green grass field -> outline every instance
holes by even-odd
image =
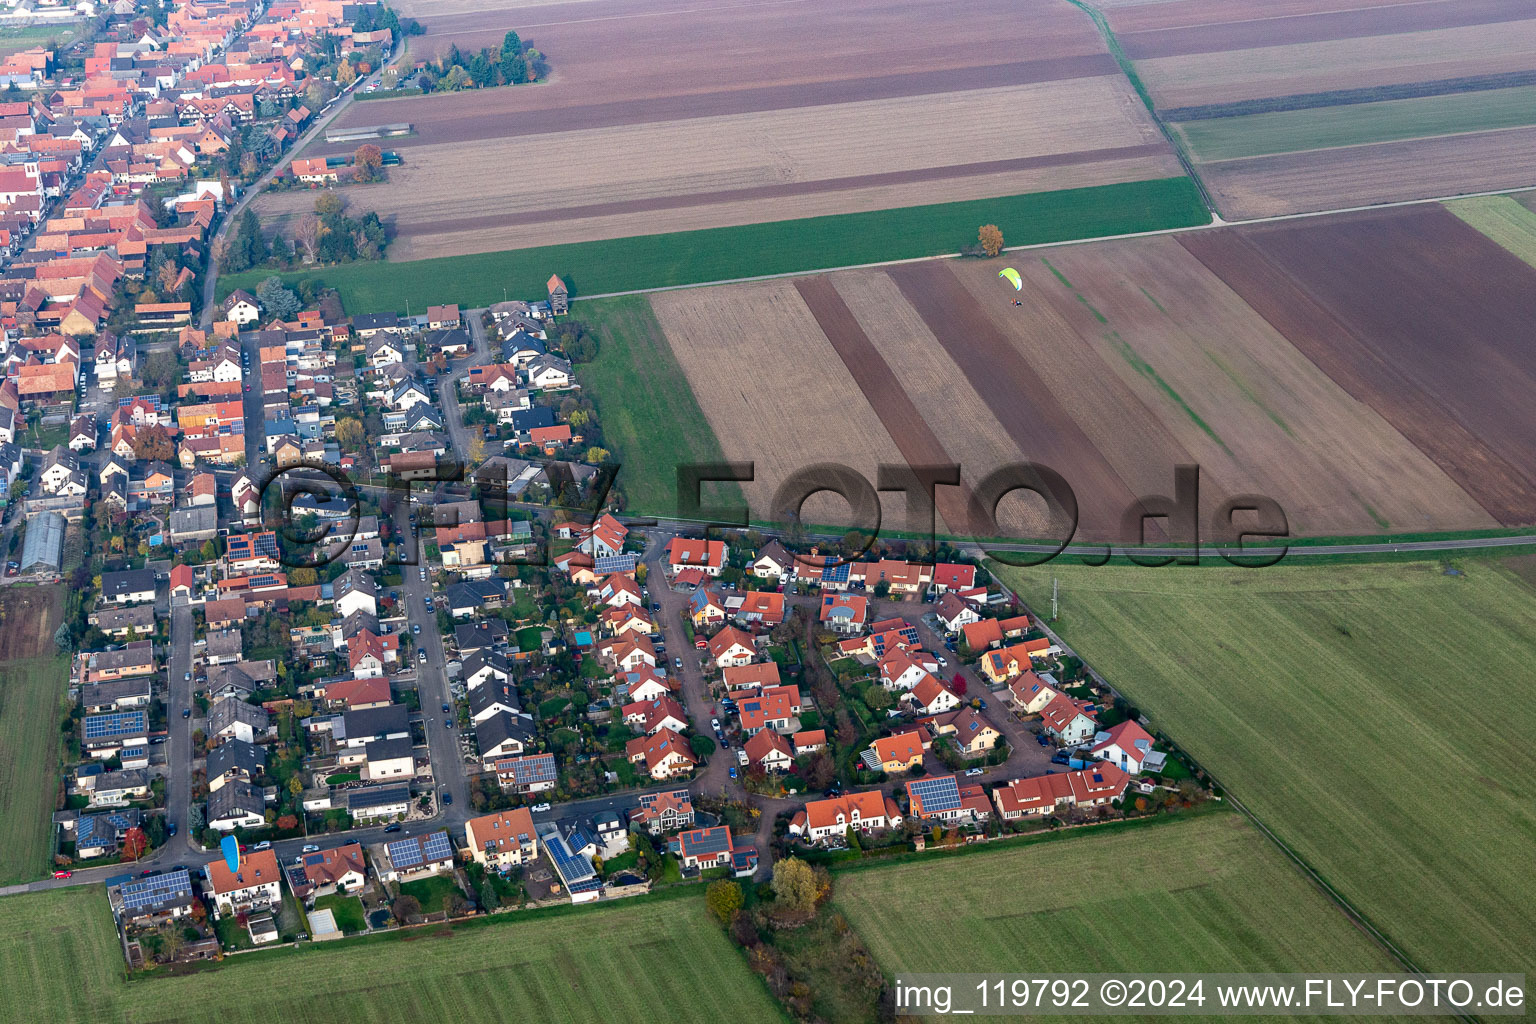
[[[1025,570],[993,566],[1032,608],[1048,608],[1053,577],[1060,582],[1061,616],[1056,626],[1068,642],[1259,816],[1425,970],[1530,970],[1536,962],[1536,784],[1533,780],[1536,591],[1504,562],[1468,562],[1456,577],[1429,563],[1248,569],[1048,566]]]
[[[1525,126],[1536,122],[1536,87],[1523,87],[1300,110],[1272,112],[1171,123],[1198,161],[1210,161]]]
[[[369,1021],[373,1024],[523,1018],[554,1022],[602,1022],[647,1019],[663,1007],[668,1021],[714,1024],[721,1020],[764,1021],[783,1019],[774,1001],[705,909],[701,892],[672,900],[631,901],[557,915],[503,917],[449,935],[446,929],[419,929],[413,939],[372,937],[234,957],[216,968],[178,977],[142,977],[128,983],[104,894],[95,886],[0,898],[0,964],[7,998],[0,1002],[0,1022],[132,1020],[138,1024],[216,1019],[227,1024],[264,1024],[271,1021]]]
[[[616,482],[627,496],[631,510],[662,515],[677,514],[676,469],[681,463],[722,461],[721,449],[647,300],[643,295],[585,301],[576,308],[576,316],[591,327],[600,340],[598,358],[578,371],[585,390],[598,406],[605,438],[623,465]],[[706,484],[703,504],[742,504],[744,500],[737,485]]]
[[[462,896],[462,892],[452,878],[441,875],[434,875],[416,881],[401,883],[400,888],[401,895],[410,895],[418,900],[423,913],[434,914],[443,911],[445,899],[456,893]]]
[[[1185,177],[888,210],[533,248],[402,263],[360,263],[282,275],[291,283],[308,278],[338,289],[348,313],[425,308],[426,304],[455,302],[467,308],[483,307],[504,297],[542,298],[550,274],[560,274],[574,297],[640,290],[950,253],[975,243],[977,228],[985,222],[1000,225],[1010,246],[1205,224],[1209,219],[1194,184]],[[272,271],[260,269],[218,278],[220,299],[238,287],[253,290]]]
[[[0,884],[10,884],[40,878],[48,864],[61,735],[57,726],[64,712],[62,702],[67,686],[68,660],[57,656],[9,662],[0,668]]]
[[[1392,970],[1392,962],[1244,819],[1234,813],[1220,811],[1143,828],[1081,833],[1062,842],[996,849],[946,860],[941,854],[835,874],[834,903],[848,917],[888,976],[917,972],[1160,972],[1367,971]]]
[[[46,45],[50,40],[62,45],[73,40],[78,29],[78,22],[65,25],[36,25],[20,27],[7,27],[0,30],[0,58],[31,48]]]
[[[1472,227],[1529,264],[1536,267],[1536,212],[1507,196],[1487,196],[1454,201],[1444,204],[1446,208]]]

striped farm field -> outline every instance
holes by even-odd
[[[1507,196],[1492,196],[1455,201],[1445,204],[1450,211],[1466,223],[1527,263],[1536,266],[1536,211]]]
[[[65,713],[61,704],[67,684],[68,659],[56,657],[40,657],[10,661],[0,667],[0,885],[28,881],[43,875],[48,864],[59,759],[60,732],[57,724]]]
[[[1536,766],[1529,740],[1536,732],[1532,626],[1536,619],[1536,589],[1503,562],[1467,562],[1453,575],[1429,563],[1264,569],[1049,566],[1025,570],[997,567],[998,574],[1034,609],[1048,606],[1053,579],[1060,585],[1059,629],[1066,640],[1308,862],[1423,970],[1531,970],[1536,964],[1536,919],[1528,912],[1536,898]]]
[[[897,864],[837,873],[833,900],[857,930],[888,977],[914,973],[1178,971],[1245,972],[1325,970],[1389,971],[1393,962],[1248,822],[1234,813],[1219,811],[1181,820],[1157,821],[1148,827],[1085,832],[1054,842],[973,853],[947,860],[938,854]]]
[[[1536,86],[1299,110],[1291,110],[1174,123],[1174,127],[1198,161],[1208,162],[1248,157],[1522,127],[1536,122]]]
[[[782,1013],[722,930],[708,916],[697,890],[673,899],[644,899],[574,911],[492,918],[468,929],[431,930],[235,957],[193,975],[125,981],[122,956],[102,889],[93,886],[0,898],[0,912],[7,925],[0,939],[0,962],[7,998],[0,1003],[0,1024],[40,1021],[184,1021],[216,1019],[232,1024],[278,1021],[468,1021],[520,1017],[555,1022],[601,1022],[642,1019],[664,1006],[668,1021],[780,1020]]]

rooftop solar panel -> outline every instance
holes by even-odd
[[[427,837],[423,845],[427,860],[440,860],[452,857],[453,850],[450,838],[446,830]]]
[[[147,726],[144,711],[131,711],[89,716],[85,718],[84,733],[86,739],[95,739],[134,734],[143,732]]]
[[[617,572],[629,572],[635,570],[638,560],[638,555],[632,553],[612,556],[603,556],[595,559],[594,570],[597,574],[602,575]]]
[[[386,850],[391,864],[397,868],[406,868],[416,866],[424,863],[420,845],[415,839],[404,839],[395,841],[386,845]]]
[[[192,888],[189,873],[185,870],[179,870],[135,880],[122,885],[119,891],[125,909],[135,911],[155,906],[176,898],[182,894],[191,895]]]
[[[961,806],[957,782],[953,776],[940,778],[917,780],[908,784],[910,792],[920,799],[922,812],[926,814],[954,810]]]

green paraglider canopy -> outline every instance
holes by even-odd
[[[1000,271],[998,276],[1007,280],[1012,284],[1016,291],[1021,290],[1022,286],[1021,278],[1018,272],[1013,268],[1009,267]]]

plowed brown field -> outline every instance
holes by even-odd
[[[757,480],[742,487],[755,519],[773,518],[773,493],[791,474],[815,463],[834,462],[853,468],[873,483],[880,463],[901,463],[902,455],[790,280],[658,293],[651,302],[726,459],[755,461]],[[809,523],[844,525],[850,521],[847,504],[834,495],[821,494],[804,504],[803,517]],[[886,495],[883,515],[892,522],[905,512],[900,503]]]
[[[1180,240],[1356,398],[1370,405],[1429,455],[1504,526],[1536,523],[1536,405],[1528,400],[1536,385],[1536,361],[1529,346],[1530,296],[1536,293],[1536,271],[1437,205],[1362,215],[1182,236]]]
[[[338,126],[411,123],[416,132],[389,142],[405,159],[365,199],[396,233],[389,257],[395,261],[908,207],[1180,176],[1182,167],[1084,14],[1065,0],[974,0],[962,5],[930,0],[846,0],[824,5],[801,0],[598,0],[466,10],[459,1],[411,5],[430,30],[411,47],[497,45],[508,27],[549,56],[551,74],[536,85],[357,102],[338,116]],[[260,210],[278,222],[309,202],[301,192],[263,196]],[[311,146],[309,156],[350,153],[355,142]]]
[[[1064,476],[1079,504],[1079,540],[1124,542],[1123,516],[1143,496],[1170,494],[1178,465],[1201,467],[1201,528],[1209,538],[1210,516],[1225,499],[1256,492],[1280,503],[1296,536],[1481,529],[1536,521],[1536,408],[1522,398],[1536,389],[1536,361],[1522,349],[1524,297],[1536,292],[1536,272],[1436,207],[1053,248],[993,261],[933,261],[800,279],[659,294],[651,299],[728,457],[757,461],[760,481],[749,490],[757,517],[768,518],[772,490],[794,469],[827,460],[848,464],[873,482],[879,462],[959,463],[967,489],[1004,464],[1032,459]],[[1020,497],[999,510],[1003,533],[1020,538],[1052,535],[1041,503]],[[941,528],[972,533],[961,489],[939,488]],[[841,501],[827,497],[807,519],[841,524]],[[996,275],[1007,262],[1022,275],[1021,301]],[[891,494],[884,503],[887,524],[904,524],[903,505]]]
[[[385,182],[356,193],[392,225],[398,240],[390,255],[397,260],[882,209],[1172,176],[1181,170],[1122,77],[1110,76],[1018,86],[601,128],[540,136],[534,161],[523,138],[475,142],[469,160],[462,144],[413,148]],[[295,190],[261,196],[259,210],[275,219],[312,206],[313,196]],[[516,173],[487,174],[487,166],[516,167]]]
[[[1255,16],[1238,20],[1215,17],[1200,25],[1120,32],[1119,39],[1128,57],[1141,59],[1398,34],[1511,21],[1530,17],[1531,9],[1528,0],[1421,0],[1412,3],[1379,5],[1347,10],[1326,10],[1316,13],[1281,14],[1267,10],[1248,12]]]
[[[1416,199],[1441,197],[1525,187],[1536,181],[1536,128],[1522,128],[1212,162],[1200,165],[1200,172],[1227,219],[1247,219],[1326,209],[1341,209]]]

